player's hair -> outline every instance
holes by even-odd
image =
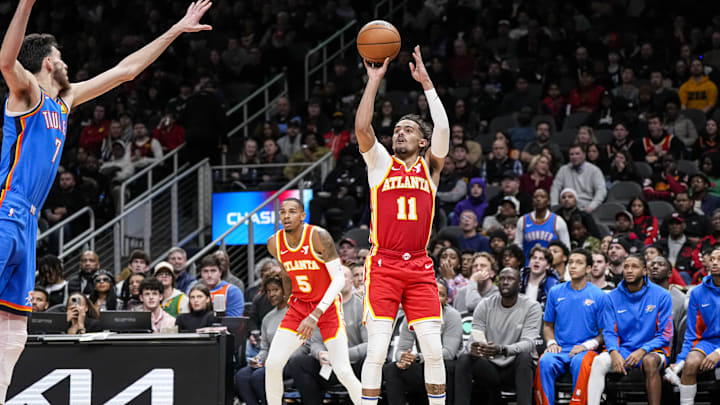
[[[201,270],[206,267],[217,267],[221,272],[221,265],[219,259],[215,256],[214,252],[213,254],[209,254],[203,257],[200,262],[199,267],[200,271]]]
[[[18,56],[18,60],[24,68],[34,74],[39,73],[42,68],[42,63],[44,59],[50,55],[52,51],[52,47],[58,47],[57,41],[53,35],[49,34],[40,34],[34,33],[26,36],[23,41]]]
[[[423,139],[427,139],[428,143],[426,147],[421,149],[420,152],[421,156],[429,148],[431,140],[432,131],[433,129],[431,125],[421,118],[423,117],[416,114],[406,114],[397,121],[408,120],[415,122],[418,126],[421,133]]]
[[[163,285],[160,281],[153,277],[148,277],[141,282],[139,288],[139,292],[142,296],[144,290],[156,291],[162,294],[164,289]]]
[[[285,198],[281,203],[281,204],[287,201],[292,201],[296,202],[301,209],[302,211],[303,207],[303,204],[301,200],[295,197],[287,197],[289,198]]]
[[[628,260],[631,259],[635,259],[639,261],[642,266],[642,267],[646,267],[646,263],[644,255],[643,255],[639,253],[633,253],[629,255],[624,259],[623,263]]]
[[[538,252],[542,253],[548,264],[548,266],[551,266],[553,261],[553,257],[551,252],[548,249],[541,246],[535,246],[530,250],[528,259],[532,258],[536,252]]]
[[[574,254],[584,255],[586,262],[586,266],[588,266],[592,267],[593,263],[592,255],[591,252],[585,249],[581,248],[577,248],[572,250],[571,255]]]
[[[210,299],[207,304],[205,308],[206,311],[211,311],[213,308],[212,299],[211,294],[209,288],[205,284],[201,283],[196,283],[190,290],[188,293],[188,298],[193,291],[199,291],[208,298]],[[195,312],[191,305],[190,307],[190,311]]]

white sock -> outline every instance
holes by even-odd
[[[594,358],[588,383],[587,396],[587,405],[599,405],[600,403],[605,384],[605,376],[612,366],[612,362],[609,353],[604,352]]]
[[[680,405],[690,405],[694,404],[694,400],[697,390],[697,385],[695,384],[691,385],[687,385],[679,384],[680,400]]]
[[[24,348],[27,337],[27,317],[19,315],[15,315],[4,311],[0,311],[0,403],[5,403],[7,391],[11,381],[14,367],[20,356]]]
[[[428,394],[428,397],[429,405],[445,405],[446,401],[446,394],[445,393],[438,395],[434,395]]]

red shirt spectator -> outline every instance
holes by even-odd
[[[350,133],[348,130],[343,130],[345,122],[343,113],[338,111],[333,114],[332,127],[334,128],[324,134],[324,145],[331,150],[336,161],[338,159],[340,151],[349,143]]]
[[[604,87],[595,84],[593,80],[592,72],[586,71],[581,74],[579,82],[580,83],[579,87],[571,91],[569,97],[569,103],[571,106],[571,112],[595,112],[599,107],[601,97],[605,91]]]
[[[166,114],[160,121],[153,132],[153,138],[157,139],[166,153],[173,150],[183,143],[185,134],[184,128],[177,124],[172,114]]]
[[[95,108],[92,121],[82,129],[79,142],[79,146],[84,148],[91,154],[99,158],[100,155],[102,143],[104,139],[110,131],[110,121],[105,119],[105,107],[101,105],[97,105]]]

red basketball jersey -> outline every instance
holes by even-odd
[[[293,249],[287,242],[284,229],[277,232],[276,237],[277,257],[281,262],[291,278],[293,288],[292,295],[297,299],[308,302],[318,302],[322,299],[324,294],[331,282],[331,278],[323,260],[316,255],[312,245],[313,225],[304,224],[300,243]]]
[[[409,252],[425,250],[428,242],[434,213],[435,190],[427,164],[422,158],[418,158],[415,164],[408,169],[403,162],[393,156],[391,163],[383,180],[376,186],[371,188],[371,236],[374,246],[401,252]]]

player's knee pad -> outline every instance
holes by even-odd
[[[434,384],[445,384],[446,380],[442,349],[441,330],[441,322],[433,320],[419,323],[413,326],[422,352],[425,365],[425,379],[427,383]]]

